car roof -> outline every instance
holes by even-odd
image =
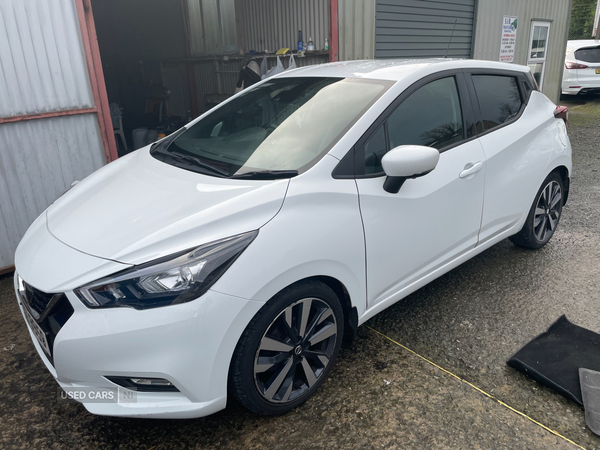
[[[336,62],[302,67],[282,73],[276,77],[293,77],[302,76],[358,78],[363,78],[398,81],[417,71],[422,72],[423,76],[445,70],[456,69],[492,69],[507,70],[519,72],[529,72],[529,67],[514,64],[480,60],[436,58],[437,59],[389,59],[367,60]]]
[[[600,41],[597,41],[593,39],[588,39],[590,40],[571,40],[567,41],[567,47],[569,47],[575,50],[585,47],[595,47],[600,46]]]

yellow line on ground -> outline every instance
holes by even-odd
[[[495,401],[515,413],[525,418],[549,432],[559,437],[581,449],[586,450],[586,449],[578,444],[545,425],[537,421],[526,414],[514,408],[507,404],[473,384],[457,375],[442,367],[407,347],[403,345],[381,332],[369,326],[366,327],[373,331],[396,345],[409,352],[426,362],[453,377],[469,386],[485,396]]]

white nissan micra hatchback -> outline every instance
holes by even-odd
[[[19,304],[34,343],[47,368],[64,389],[102,388],[136,393],[136,402],[82,402],[92,413],[117,416],[188,418],[211,414],[226,407],[228,392],[251,410],[263,414],[280,414],[303,403],[317,390],[332,369],[342,343],[367,319],[506,237],[522,247],[541,248],[554,234],[569,192],[571,150],[566,128],[566,112],[538,91],[527,67],[493,62],[442,59],[411,61],[356,61],[300,68],[260,82],[236,95],[167,138],[113,162],[74,186],[35,221],[17,248],[15,284]]]

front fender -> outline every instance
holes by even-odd
[[[358,201],[358,194],[354,180],[335,180],[329,175],[339,160],[327,156],[311,170],[291,180],[284,203],[280,211],[271,221],[261,228],[257,237],[212,289],[221,292],[265,303],[278,292],[296,281],[315,276],[327,276],[335,278],[345,286],[349,293],[352,305],[356,307],[360,316],[366,310],[365,247],[364,236]]]

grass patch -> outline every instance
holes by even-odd
[[[591,125],[596,125],[600,116],[600,100],[596,99],[593,101],[587,102],[584,104],[569,106],[569,126],[580,127],[587,127]]]

